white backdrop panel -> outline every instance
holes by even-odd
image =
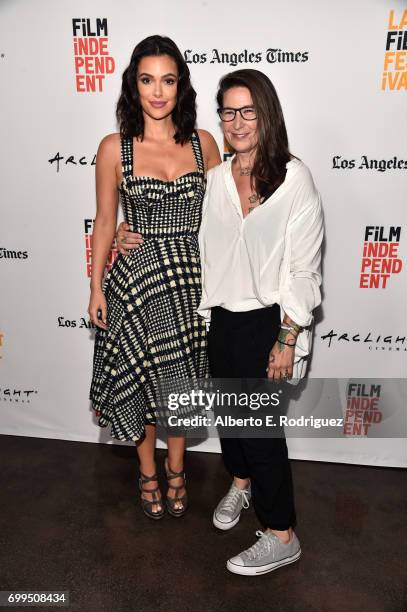
[[[198,126],[212,131],[221,149],[224,149],[214,101],[219,78],[228,71],[243,67],[257,68],[270,76],[278,91],[286,119],[291,150],[308,164],[323,198],[326,226],[324,257],[323,306],[318,309],[311,377],[377,378],[406,376],[405,306],[406,270],[405,214],[406,168],[381,170],[359,167],[363,159],[406,161],[405,90],[384,91],[380,88],[390,10],[394,11],[393,21],[406,29],[401,22],[405,7],[402,2],[348,2],[252,0],[249,5],[241,0],[191,2],[186,0],[149,2],[80,0],[67,3],[21,0],[0,3],[0,20],[2,98],[0,159],[3,191],[1,211],[0,266],[2,292],[0,328],[0,429],[1,433],[87,441],[110,441],[109,433],[97,427],[88,400],[94,332],[85,326],[89,289],[85,248],[85,220],[95,216],[94,168],[92,161],[103,135],[117,130],[114,112],[121,85],[121,77],[136,43],[151,33],[169,35],[188,56],[206,55],[206,62],[189,64],[198,97]],[[291,458],[401,466],[407,466],[407,446],[404,439],[289,439]],[[104,78],[102,92],[76,92],[72,18],[108,20],[107,46],[116,70]],[[359,287],[363,245],[366,226],[401,227],[398,251],[404,265],[400,273],[389,277],[386,288],[364,289]],[[239,54],[245,51],[261,54],[259,63],[216,61],[216,54]],[[269,48],[306,55],[307,61],[266,61]],[[193,448],[218,452],[218,440],[209,440]],[[334,157],[339,165],[354,160],[355,168],[334,168]],[[60,164],[48,162],[60,153]]]

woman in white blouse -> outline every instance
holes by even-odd
[[[200,234],[203,288],[199,313],[211,320],[208,342],[211,373],[214,378],[265,378],[277,380],[303,376],[310,342],[309,327],[313,319],[312,311],[320,302],[320,260],[323,229],[321,201],[308,168],[290,153],[282,110],[275,90],[268,77],[258,70],[237,70],[222,78],[217,96],[218,110],[226,140],[235,153],[233,159],[213,168],[209,173]],[[215,526],[223,530],[231,529],[239,520],[242,509],[248,506],[251,498],[258,518],[265,528],[254,545],[227,562],[229,571],[244,575],[262,574],[297,560],[301,553],[299,541],[293,530],[296,520],[291,472],[284,434],[279,437],[221,438],[222,453],[227,468],[233,476],[231,488],[215,509],[213,520]]]
[[[310,343],[309,327],[313,319],[313,310],[320,302],[320,263],[323,228],[321,200],[308,169],[301,161],[290,154],[283,114],[275,89],[267,76],[257,70],[247,69],[232,72],[221,79],[217,99],[225,139],[235,153],[234,157],[209,171],[200,235],[202,267],[202,300],[198,310],[210,323],[208,355],[213,378],[267,378],[279,381],[303,376]],[[213,522],[218,529],[229,530],[238,523],[242,510],[252,502],[258,518],[264,528],[255,544],[227,562],[229,571],[244,575],[259,575],[296,561],[301,553],[299,541],[293,529],[296,523],[292,479],[285,437],[244,438],[241,433],[234,438],[221,437],[222,455],[227,468],[233,477],[231,486],[214,511]],[[124,253],[122,238],[126,240],[126,248],[138,245],[139,236],[121,230],[118,235],[119,247]]]

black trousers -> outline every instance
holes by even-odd
[[[220,438],[223,458],[226,467],[232,476],[251,479],[253,505],[258,518],[263,527],[279,530],[285,530],[295,525],[296,519],[291,471],[285,437],[280,437],[246,438]],[[212,378],[265,378],[269,352],[277,338],[280,324],[280,307],[275,304],[271,307],[244,312],[232,312],[220,307],[212,307],[208,344],[209,360]]]

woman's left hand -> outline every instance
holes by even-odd
[[[267,378],[273,380],[280,380],[291,379],[293,374],[294,353],[295,351],[294,346],[284,346],[282,351],[278,339],[270,351],[267,369]]]
[[[117,250],[123,255],[128,255],[132,249],[136,249],[143,245],[143,236],[139,233],[134,232],[130,231],[130,227],[126,222],[121,222],[117,229],[116,238]]]

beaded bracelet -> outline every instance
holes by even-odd
[[[295,324],[291,325],[283,324],[279,327],[282,329],[284,329],[288,331],[293,331],[297,333],[295,334],[298,334],[302,332],[304,328],[302,326]]]

